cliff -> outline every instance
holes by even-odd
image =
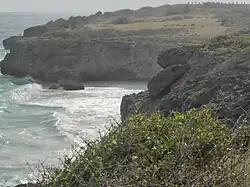
[[[156,56],[162,45],[148,41],[118,41],[110,39],[93,39],[88,40],[84,38],[69,38],[53,37],[53,39],[43,37],[37,38],[31,37],[23,38],[15,40],[9,47],[10,51],[2,62],[2,73],[17,76],[22,76],[29,75],[37,79],[52,81],[54,82],[59,80],[66,79],[77,81],[113,80],[128,80],[147,79],[158,70],[157,66],[152,67],[150,62],[155,60],[150,56]]]
[[[158,58],[158,63],[163,69],[148,82],[148,90],[142,93],[124,96],[121,105],[121,114],[124,119],[131,114],[138,112],[152,113],[154,111],[160,111],[163,115],[167,115],[171,110],[184,111],[193,108],[197,108],[208,104],[216,109],[217,117],[228,119],[231,121],[235,121],[239,119],[247,119],[250,108],[250,99],[249,88],[250,73],[249,75],[250,59],[249,47],[250,45],[249,34],[244,34],[229,36],[222,36],[214,38],[204,44],[200,45],[176,48],[168,50],[160,54]]]
[[[231,28],[235,27],[236,21],[231,19],[229,21],[224,19],[231,15],[243,12],[240,18],[244,22],[244,17],[247,7],[243,5],[229,5],[217,4],[213,8],[212,4],[187,5],[166,5],[158,7],[146,7],[136,10],[132,10],[126,9],[113,12],[101,12],[88,16],[84,16],[70,17],[68,20],[60,19],[46,23],[47,24],[32,27],[25,30],[23,36],[13,36],[3,41],[4,47],[10,51],[1,63],[1,70],[3,74],[7,74],[15,76],[24,76],[29,75],[36,79],[53,82],[60,85],[53,85],[52,88],[56,88],[60,86],[71,89],[80,89],[84,87],[82,84],[86,81],[107,81],[148,80],[154,75],[161,70],[160,66],[156,63],[158,54],[165,50],[173,48],[195,44],[199,44],[205,40],[222,34],[226,32]],[[247,24],[243,27],[238,27],[244,30]]]

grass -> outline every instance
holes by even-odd
[[[139,114],[129,117],[121,123],[113,125],[108,132],[95,141],[85,142],[86,146],[82,147],[76,151],[72,157],[65,157],[62,168],[51,168],[43,171],[38,182],[42,186],[59,187],[57,186],[78,187],[92,187],[105,186],[109,187],[144,186],[164,186],[168,187],[177,186],[247,186],[247,175],[246,162],[249,155],[250,135],[250,126],[243,124],[238,124],[234,129],[229,129],[226,123],[215,118],[213,112],[207,107],[199,109],[192,109],[186,112],[173,112],[167,117],[163,117],[157,113],[147,116],[143,114]]]
[[[134,37],[140,36],[145,38],[145,33],[147,38],[152,37],[152,38],[167,39],[175,41],[182,41],[185,43],[196,44],[211,38],[221,35],[225,33],[227,28],[220,25],[220,23],[215,19],[213,19],[211,15],[199,15],[201,16],[193,15],[189,16],[193,18],[186,19],[174,20],[168,19],[168,16],[164,17],[156,18],[146,18],[141,21],[131,20],[131,22],[127,24],[113,24],[106,22],[107,23],[90,24],[86,26],[94,30],[112,29],[123,32],[123,36],[125,37],[128,35],[125,33],[131,34],[134,30],[136,33]],[[147,30],[151,30],[152,32],[149,37]],[[152,31],[156,31],[155,33]]]
[[[95,24],[89,25],[89,27],[94,28],[106,28],[104,27],[113,28],[119,30],[132,30],[151,29],[156,29],[169,28],[190,27],[201,27],[205,26],[210,27],[220,27],[220,24],[215,21],[217,20],[211,19],[206,19],[203,17],[201,18],[186,19],[178,20],[164,20],[163,18],[156,20],[149,20],[145,19],[145,21],[141,22],[134,22],[126,24],[113,24],[107,23]]]

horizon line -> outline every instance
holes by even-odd
[[[207,3],[216,3],[214,4],[221,3],[227,5],[250,5],[250,3],[246,2],[240,2],[232,1],[228,2],[222,1],[211,1],[207,0],[209,1],[188,1],[185,3],[168,3],[155,6],[149,6],[145,5],[138,8],[117,8],[110,10],[98,10],[104,13],[105,12],[113,12],[126,9],[135,10],[135,11],[145,7],[150,7],[155,8],[167,5],[182,5],[186,4],[197,5]],[[94,14],[99,11],[86,12],[82,11],[81,12],[77,11],[21,11],[8,11],[0,10],[0,14],[3,13],[12,13],[25,14],[23,13],[30,14],[82,14],[80,15],[84,14],[86,16],[90,16],[88,15]]]

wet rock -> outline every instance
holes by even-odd
[[[61,87],[66,90],[81,90],[85,89],[84,83],[72,81],[73,80],[68,80],[64,79],[66,80],[59,80],[58,83],[60,86]]]
[[[60,88],[60,84],[56,83],[53,83],[49,85],[48,88],[49,89],[59,89]]]

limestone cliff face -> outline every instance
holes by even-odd
[[[44,35],[36,37],[12,37],[4,41],[5,48],[10,50],[3,61],[1,63],[1,69],[2,73],[17,76],[22,76],[29,75],[37,79],[58,82],[59,80],[66,79],[76,81],[95,81],[110,80],[114,81],[127,80],[135,80],[148,79],[157,72],[160,70],[159,66],[153,63],[156,59],[157,55],[162,49],[163,45],[161,43],[153,42],[149,40],[129,40],[98,38],[71,36],[67,35],[66,38],[61,32],[58,36]]]
[[[148,90],[145,92],[124,96],[121,106],[121,114],[123,118],[135,113],[140,112],[150,113],[154,111],[159,111],[166,116],[172,110],[183,111],[195,107],[199,107],[203,105],[209,104],[217,110],[218,117],[229,119],[236,122],[243,114],[244,119],[250,111],[250,73],[250,54],[248,48],[233,47],[226,43],[227,41],[223,39],[222,42],[228,48],[222,47],[214,46],[213,41],[208,46],[196,46],[176,48],[168,50],[160,54],[158,58],[158,63],[163,69],[148,82]]]
[[[144,30],[131,30],[123,31],[110,28],[100,29],[94,29],[85,25],[93,22],[97,22],[100,16],[104,19],[102,15],[97,14],[87,17],[72,17],[67,20],[59,19],[55,21],[51,21],[46,24],[32,27],[25,30],[23,36],[14,36],[4,40],[3,45],[9,52],[1,63],[1,70],[3,74],[7,74],[15,76],[24,76],[29,75],[36,79],[55,82],[73,81],[78,84],[87,81],[111,81],[142,80],[148,80],[155,74],[160,71],[160,66],[156,63],[158,54],[164,49],[168,49],[178,45],[176,42],[167,38],[158,38],[155,36],[170,35],[183,30],[179,28],[172,29]]]

